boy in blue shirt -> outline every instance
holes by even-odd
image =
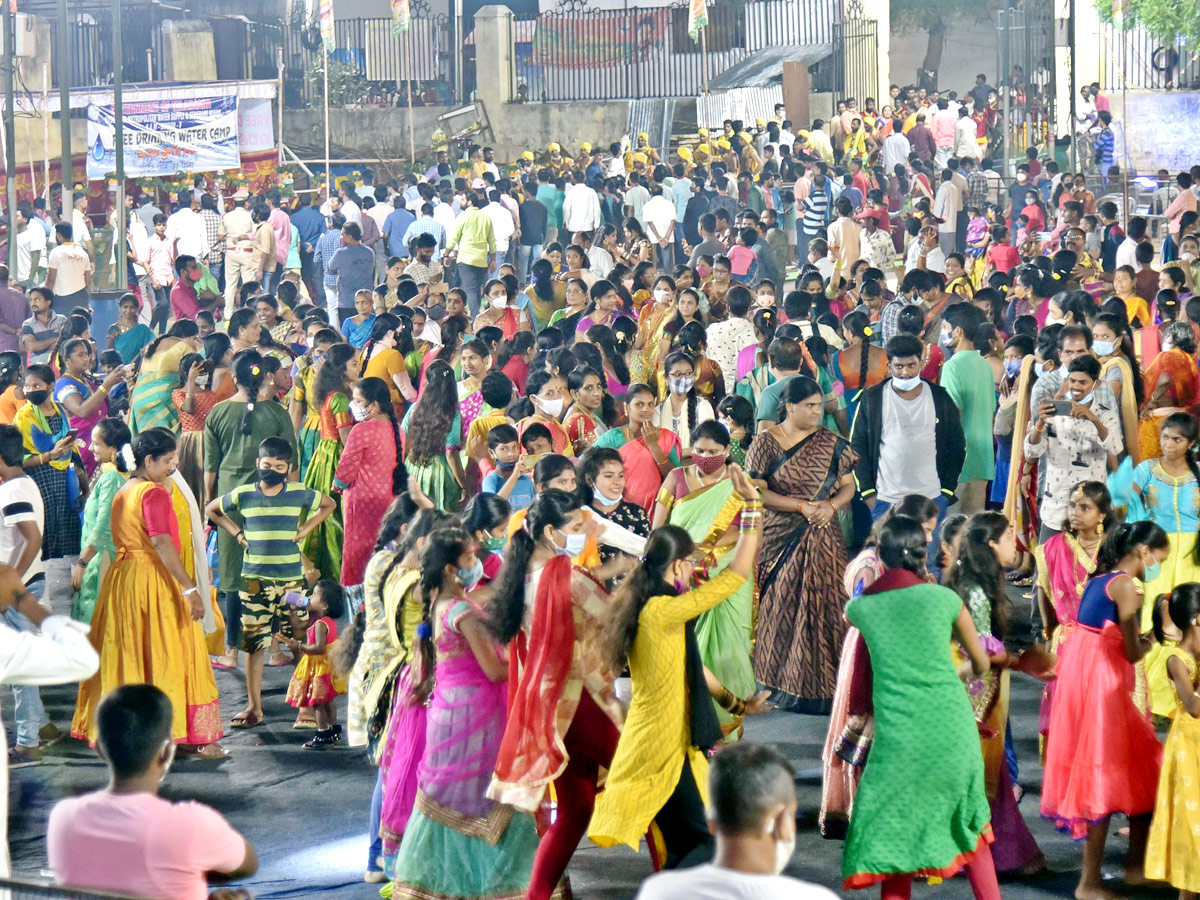
[[[493,427],[488,434],[489,453],[495,466],[494,470],[483,479],[480,493],[494,493],[508,501],[513,511],[524,510],[530,506],[534,498],[534,484],[528,473],[532,468],[530,457],[521,455],[521,447],[516,430],[512,425],[504,424]],[[524,438],[528,439],[531,433],[539,428],[546,432],[545,436],[548,441],[550,437],[547,427],[534,422],[526,431]]]

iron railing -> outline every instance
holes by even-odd
[[[70,87],[88,87],[112,84],[114,75],[112,22],[110,18],[89,15],[74,17],[69,24],[70,62]],[[163,45],[161,19],[151,10],[146,10],[145,16],[123,18],[123,77],[126,83],[148,82],[152,77],[162,81]],[[52,53],[57,53],[58,19],[50,19]],[[59,74],[57,59],[51,71],[52,86],[58,88]],[[151,61],[147,59],[147,48],[151,49]],[[35,90],[41,87],[29,85]],[[152,61],[153,72],[149,69]]]
[[[1132,89],[1163,89],[1200,90],[1200,48],[1188,47],[1183,39],[1178,37],[1171,43],[1155,37],[1140,26],[1129,29],[1118,29],[1106,24],[1101,27],[1099,56],[1104,67],[1104,88],[1109,92],[1120,90],[1122,86]]]
[[[709,80],[759,50],[783,44],[809,45],[833,42],[841,5],[825,0],[765,0],[753,3],[716,2],[708,7],[709,21],[705,36],[707,53],[687,34],[688,9],[686,5],[618,10],[557,11],[540,14],[531,28],[520,29],[530,36],[527,43],[516,43],[517,81],[531,100],[557,100],[562,101],[636,99],[644,97],[694,97],[703,93]]]
[[[838,99],[854,97],[861,109],[865,98],[874,97],[878,89],[878,22],[873,19],[848,18],[832,24],[832,58],[818,64],[813,74],[813,91],[823,93],[833,93]],[[884,104],[876,98],[880,107]]]
[[[448,16],[438,15],[428,17],[412,16],[410,29],[399,35],[393,34],[391,18],[366,18],[335,20],[335,48],[330,59],[338,73],[344,92],[361,101],[398,105],[405,104],[410,81],[413,89],[415,102],[422,103],[421,94],[428,92],[443,103],[453,103],[453,26]],[[322,49],[315,27],[289,29],[285,49],[286,68],[285,99],[289,107],[321,106],[323,87],[316,73],[320,70]]]
[[[1001,77],[999,88],[999,108],[1004,111],[1007,97],[1007,120],[1004,124],[1004,160],[1019,156],[1023,159],[1027,147],[1046,148],[1052,140],[1055,118],[1055,22],[1049,10],[1031,11],[1023,7],[1005,9],[996,13],[998,34],[997,71]],[[1012,171],[1003,173],[1011,177]]]

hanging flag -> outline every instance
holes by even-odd
[[[706,0],[689,0],[688,35],[695,41],[699,41],[700,31],[708,25],[708,18]]]
[[[327,52],[332,53],[336,47],[336,42],[334,24],[333,0],[320,0],[319,16],[320,22],[320,33]]]
[[[411,13],[409,0],[391,0],[392,17],[393,21],[392,28],[393,35],[398,35],[408,31],[411,23]]]

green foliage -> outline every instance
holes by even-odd
[[[369,91],[369,85],[356,66],[330,57],[328,64],[329,102],[331,108],[351,107],[365,99]],[[318,54],[313,60],[306,74],[314,100],[313,105],[319,109],[323,104],[324,78],[324,68],[322,58]]]
[[[1129,28],[1140,25],[1156,38],[1166,43],[1174,43],[1177,36],[1182,37],[1189,47],[1200,45],[1200,0],[1124,0],[1123,26]],[[1114,4],[1109,0],[1094,0],[1096,9],[1102,21],[1114,23]]]
[[[1013,4],[1003,0],[929,0],[892,0],[890,8],[891,30],[903,34],[916,30],[927,31],[954,23],[973,25],[983,22],[995,23],[993,12]]]

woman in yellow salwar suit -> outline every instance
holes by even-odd
[[[729,466],[730,478],[745,504],[740,517],[738,541],[726,570],[697,588],[678,595],[672,583],[690,581],[694,567],[690,558],[696,546],[685,530],[669,524],[650,533],[643,563],[620,590],[608,628],[607,650],[618,672],[627,659],[633,683],[632,703],[611,764],[605,789],[598,799],[589,829],[590,840],[603,847],[625,844],[636,850],[651,824],[656,823],[665,848],[665,867],[694,864],[711,859],[713,844],[701,814],[707,803],[707,764],[704,753],[723,737],[707,695],[720,694],[725,707],[737,714],[765,709],[765,693],[744,699],[733,698],[725,688],[707,684],[691,621],[732,595],[751,574],[761,535],[762,508],[757,489],[739,466]]]
[[[175,439],[168,431],[156,428],[139,433],[132,443],[132,470],[129,480],[115,495],[112,508],[112,534],[117,553],[105,576],[93,615],[90,639],[100,656],[100,672],[82,684],[70,733],[93,744],[96,738],[95,712],[102,697],[123,684],[152,683],[169,695],[174,712],[171,734],[175,743],[199,748],[200,756],[220,759],[225,753],[215,742],[223,735],[218,693],[200,622],[205,613],[205,599],[181,560],[178,518],[168,484],[177,459]]]

